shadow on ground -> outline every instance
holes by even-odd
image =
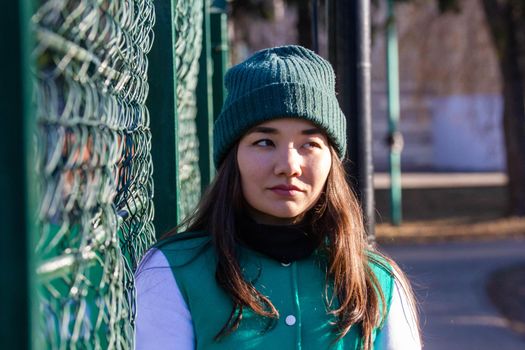
[[[464,239],[501,236],[506,237],[518,235],[525,235],[525,218],[507,217],[507,188],[503,186],[479,186],[475,187],[427,188],[414,188],[404,189],[402,193],[403,203],[403,222],[401,226],[395,227],[390,224],[390,214],[389,191],[385,189],[379,189],[375,190],[376,200],[376,233],[379,241],[392,243],[410,241]]]
[[[490,298],[495,305],[507,319],[511,328],[518,333],[525,337],[525,265],[513,266],[497,271],[491,275],[487,283],[487,291]]]

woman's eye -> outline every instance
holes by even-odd
[[[321,145],[319,143],[312,141],[305,143],[304,147],[308,148],[309,149],[317,148],[321,148]]]
[[[263,139],[256,141],[252,144],[257,146],[266,147],[273,146],[274,144],[271,140],[267,139]]]

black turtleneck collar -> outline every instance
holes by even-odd
[[[238,223],[237,236],[241,243],[252,249],[281,262],[287,263],[309,257],[319,246],[322,239],[323,238],[316,234],[308,214],[300,224],[280,225],[274,225],[260,224],[255,222],[248,214],[244,213],[239,216]]]

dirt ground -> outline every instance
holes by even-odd
[[[507,188],[503,186],[477,186],[475,187],[426,188],[412,188],[404,189],[402,193],[403,201],[403,222],[401,226],[395,227],[390,224],[390,214],[389,193],[387,189],[376,189],[376,234],[379,242],[393,243],[407,241],[415,241],[459,239],[479,239],[484,238],[507,237],[517,235],[525,235],[525,218],[507,217]]]
[[[507,186],[474,186],[476,187],[410,188],[403,190],[403,222],[401,226],[395,227],[390,224],[390,216],[389,193],[387,189],[376,189],[376,233],[377,241],[392,244],[407,242],[422,242],[429,241],[452,240],[493,239],[515,236],[525,236],[525,218],[507,217]],[[487,293],[495,305],[507,319],[512,329],[525,337],[525,265],[510,266],[493,274],[487,282]]]

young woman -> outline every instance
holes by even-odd
[[[228,96],[214,129],[214,160],[218,170],[217,175],[195,212],[184,224],[185,233],[171,232],[149,252],[139,267],[136,278],[137,296],[136,344],[138,349],[416,349],[421,348],[413,297],[405,277],[395,264],[366,243],[361,209],[345,178],[342,162],[346,149],[346,122],[336,98],[334,73],[329,63],[311,51],[299,46],[284,46],[259,51],[242,63],[230,69],[225,80]]]

